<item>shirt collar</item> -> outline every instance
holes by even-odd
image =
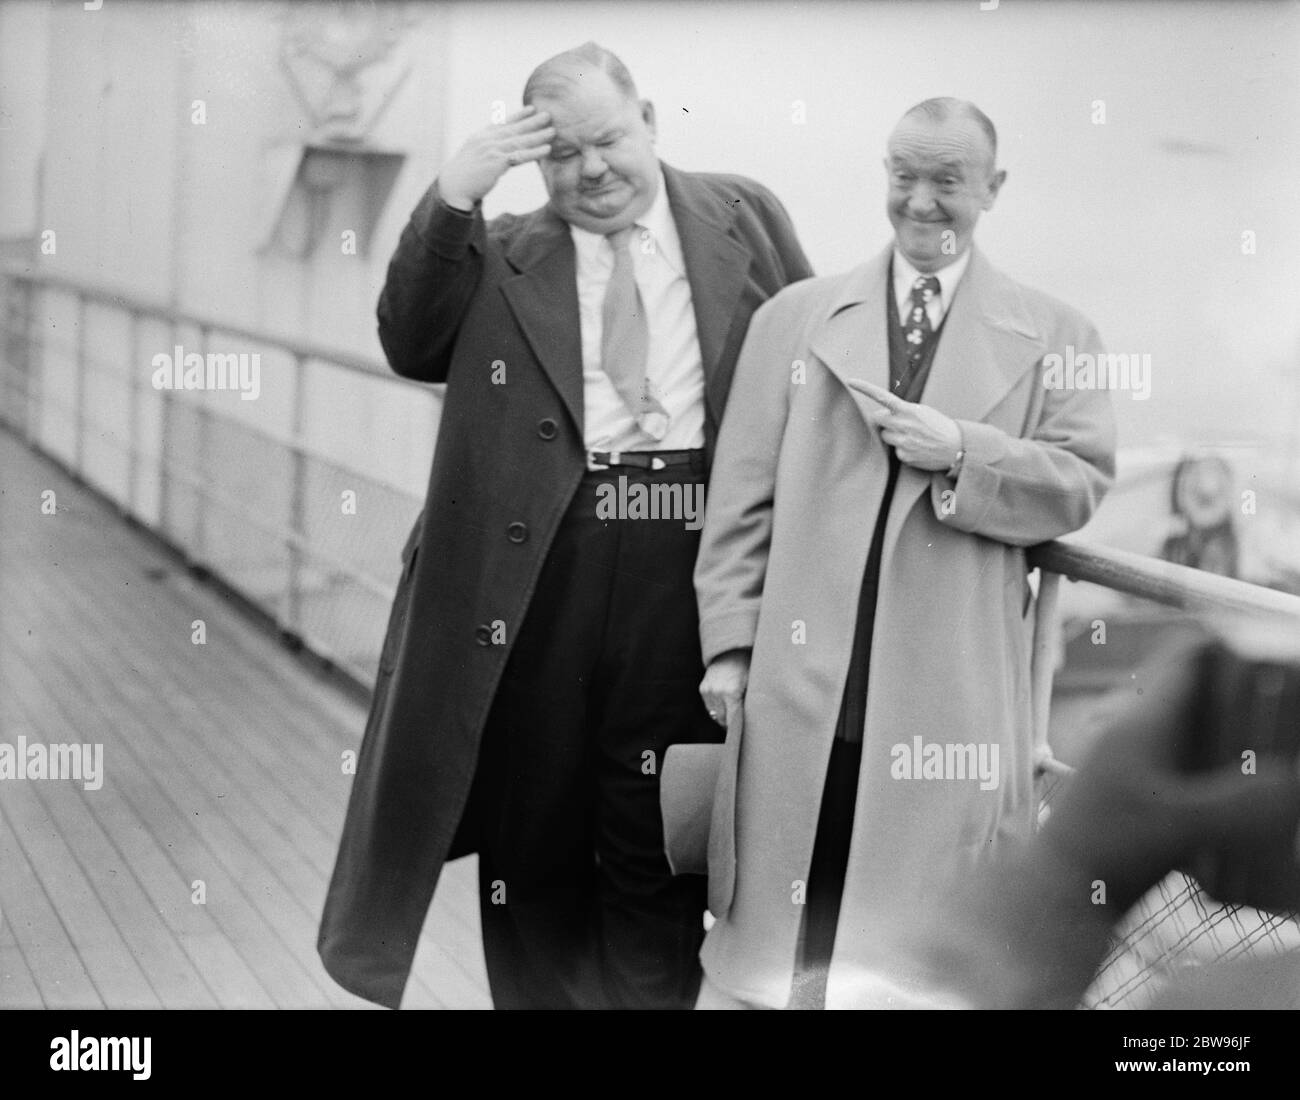
[[[635,222],[649,232],[659,252],[677,275],[685,275],[685,264],[678,233],[672,214],[663,173],[661,168],[658,175],[656,194],[651,206]],[[570,224],[570,232],[576,248],[591,256],[598,255],[603,236]]]
[[[951,304],[956,290],[970,261],[972,247],[968,248],[950,264],[932,274],[939,280],[941,310],[946,313]],[[910,299],[911,288],[915,280],[922,275],[906,258],[896,246],[893,253],[893,273],[895,294],[900,311]]]

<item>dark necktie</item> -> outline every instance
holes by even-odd
[[[656,441],[661,440],[667,432],[668,417],[663,406],[652,394],[646,372],[649,334],[644,306],[636,283],[629,245],[638,228],[634,225],[607,235],[614,257],[614,264],[603,303],[602,320],[601,365],[643,432]]]
[[[926,307],[929,302],[940,293],[940,283],[936,276],[918,276],[913,282],[911,290],[911,303],[902,327],[908,355],[909,373],[917,366],[934,334]],[[901,378],[896,386],[903,384]]]

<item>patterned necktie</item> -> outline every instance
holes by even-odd
[[[935,297],[940,293],[940,283],[936,276],[919,276],[914,280],[911,290],[911,305],[902,326],[908,354],[909,372],[917,366],[934,334],[926,306]]]
[[[607,235],[614,257],[614,264],[606,292],[602,312],[601,365],[643,432],[656,441],[663,440],[668,428],[668,416],[662,404],[653,396],[646,372],[649,334],[644,307],[636,282],[629,244],[639,227],[634,225]]]

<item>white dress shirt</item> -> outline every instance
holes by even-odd
[[[969,263],[971,253],[969,247],[948,266],[930,274],[939,279],[940,293],[932,297],[926,308],[933,331],[937,331],[952,301],[958,285]],[[916,279],[923,276],[896,247],[893,256],[893,274],[894,288],[900,323],[904,323],[911,308],[911,289]]]
[[[606,237],[569,225],[575,247],[584,383],[584,440],[586,448],[605,451],[696,449],[704,446],[704,374],[689,283],[680,240],[669,205],[661,172],[653,204],[635,223],[642,231],[629,242],[635,277],[647,314],[649,334],[646,374],[652,391],[669,415],[669,429],[662,440],[656,441],[641,431],[601,364],[604,297],[613,268],[613,250]]]

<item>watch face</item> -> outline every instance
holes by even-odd
[[[1215,527],[1230,519],[1233,502],[1231,473],[1225,463],[1217,459],[1205,459],[1191,462],[1184,466],[1179,473],[1174,495],[1176,513],[1185,516],[1191,529]]]

